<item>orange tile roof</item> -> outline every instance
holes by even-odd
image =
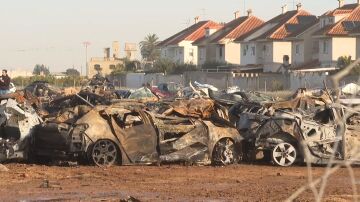
[[[345,15],[343,18],[336,23],[323,27],[323,28],[315,33],[313,34],[318,36],[320,36],[319,35],[332,36],[346,36],[351,32],[358,26],[359,26],[360,20],[360,6],[357,4],[349,4],[323,15],[324,16],[328,16]],[[349,28],[346,24],[350,24]]]
[[[219,32],[224,32],[210,42],[213,43],[217,43],[225,39],[233,39],[233,40],[242,36],[250,32],[255,29],[264,24],[264,21],[254,16],[249,16],[251,17],[245,16],[247,17],[243,17],[234,20],[225,25],[223,29],[219,30]],[[229,30],[227,32],[226,28],[227,29]]]
[[[303,10],[293,10],[277,16],[265,23],[263,26],[265,26],[269,24],[276,24],[276,25],[258,37],[252,40],[261,40],[265,39],[276,40],[282,40],[289,36],[293,33],[308,27],[308,25],[313,23],[317,20],[316,16],[312,15],[308,12]]]
[[[175,45],[181,42],[182,41],[195,41],[205,36],[205,32],[206,28],[217,29],[221,28],[223,26],[213,21],[201,21],[187,28],[168,38],[158,44],[158,46],[162,46]]]

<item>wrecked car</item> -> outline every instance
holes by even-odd
[[[48,82],[44,81],[34,81],[34,82],[30,84],[24,88],[24,91],[31,94],[31,95],[35,96],[42,101],[47,101],[59,96],[63,95],[62,94],[61,90],[49,84]]]
[[[220,122],[205,121],[193,118],[187,118],[159,115],[136,108],[121,106],[98,106],[87,112],[82,111],[85,115],[79,115],[79,110],[71,116],[65,115],[70,119],[66,120],[49,122],[39,125],[33,137],[33,154],[41,157],[82,159],[100,166],[110,166],[116,164],[126,165],[139,164],[152,164],[181,162],[207,165],[211,163],[225,165],[236,163],[239,158],[239,153],[240,143],[242,139],[235,128],[229,127]]]
[[[347,108],[330,105],[322,106],[306,111],[300,110],[296,112],[292,112],[283,110],[278,111],[272,116],[255,115],[251,118],[258,120],[251,123],[261,123],[252,125],[252,133],[245,136],[247,147],[245,153],[254,155],[259,152],[263,152],[263,156],[266,157],[276,165],[281,166],[290,166],[297,162],[307,162],[315,164],[327,164],[332,156],[337,160],[348,160],[351,155],[349,154],[352,148],[359,146],[359,137],[350,128],[355,127],[359,130],[359,125],[352,125],[344,115]],[[243,131],[247,126],[237,125]],[[309,153],[308,158],[306,158],[305,153]],[[343,124],[338,120],[344,120]]]
[[[0,107],[0,126],[1,124],[0,133],[0,162],[6,161],[12,159],[27,159],[29,158],[28,154],[31,136],[33,133],[35,126],[41,123],[42,121],[33,108],[24,104],[21,105],[13,99],[5,99],[1,100]]]

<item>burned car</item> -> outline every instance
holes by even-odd
[[[333,155],[336,160],[347,160],[351,158],[352,149],[360,146],[359,137],[353,132],[359,129],[359,125],[352,125],[345,116],[347,109],[341,106],[325,105],[306,111],[301,111],[293,112],[282,110],[278,111],[272,116],[265,116],[261,115],[253,116],[260,123],[253,129],[254,133],[246,136],[248,146],[245,152],[253,154],[262,151],[266,157],[269,157],[273,163],[279,166],[290,166],[297,162],[307,162],[315,164],[327,164]],[[306,159],[305,153],[309,154]]]
[[[53,120],[38,126],[33,137],[32,151],[36,156],[40,157],[84,159],[99,166],[110,166],[118,163],[122,165],[170,163],[182,162],[207,165],[212,163],[225,165],[237,162],[239,158],[237,148],[238,150],[242,138],[238,133],[236,129],[217,123],[210,121],[205,121],[198,119],[159,115],[135,107],[114,105],[112,106],[98,106],[92,109],[79,109],[80,105],[70,113],[68,110]]]
[[[33,133],[35,126],[42,122],[41,118],[37,115],[36,111],[30,106],[29,106],[24,103],[20,105],[16,100],[12,99],[2,99],[0,105],[0,123],[1,127],[0,132],[0,162],[6,161],[12,159],[27,159],[29,158],[28,154],[31,136]]]

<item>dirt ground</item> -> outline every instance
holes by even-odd
[[[135,166],[103,168],[87,166],[73,167],[60,167],[19,164],[5,164],[10,171],[6,172],[0,172],[0,201],[117,201],[131,196],[142,201],[282,201],[286,199],[295,191],[307,182],[306,174],[308,169],[301,166],[286,168],[258,165],[236,165],[227,167],[181,166],[174,165],[168,166]],[[346,168],[342,168],[331,177],[326,190],[325,201],[345,201],[352,200],[352,190],[349,175]],[[300,196],[299,201],[314,201],[313,195],[308,191]],[[313,170],[316,177],[324,173],[325,168],[316,166]],[[355,175],[360,176],[360,168],[355,168]]]

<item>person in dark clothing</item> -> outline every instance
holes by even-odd
[[[2,95],[7,94],[9,93],[10,85],[11,80],[7,73],[7,71],[5,68],[3,71],[2,69],[2,74],[0,78],[0,94]]]

